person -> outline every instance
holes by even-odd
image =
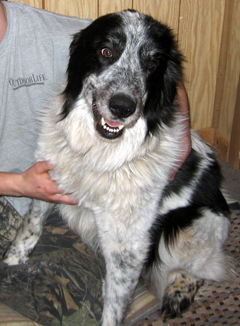
[[[36,143],[38,126],[36,118],[40,112],[49,89],[56,83],[62,84],[67,65],[68,53],[72,35],[89,24],[91,20],[85,20],[74,17],[65,16],[28,6],[24,4],[15,2],[0,1],[0,98],[2,103],[0,109],[0,196],[7,196],[8,200],[21,216],[25,215],[30,202],[30,197],[51,202],[69,204],[78,204],[69,194],[64,194],[52,179],[49,174],[54,167],[48,162],[38,162],[34,164],[34,154]],[[173,179],[178,169],[185,160],[189,153],[191,148],[189,121],[189,108],[187,94],[183,82],[180,81],[178,87],[178,100],[183,113],[186,118],[186,128],[182,143],[182,155],[179,159],[179,164],[169,178]]]
[[[69,195],[62,192],[48,174],[54,168],[47,162],[39,162],[34,165],[34,155],[38,125],[36,118],[41,111],[45,97],[54,84],[63,82],[64,75],[67,67],[68,50],[72,35],[89,24],[91,20],[86,20],[54,14],[43,10],[34,8],[21,3],[1,1],[0,6],[0,97],[1,101],[0,112],[0,195],[4,195],[16,210],[23,216],[26,212],[30,202],[29,197],[54,202],[69,204],[76,204],[75,200]]]

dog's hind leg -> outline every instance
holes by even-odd
[[[206,208],[198,208],[199,214],[193,219],[189,225],[180,227],[176,233],[170,232],[170,228],[164,230],[158,243],[158,247],[159,257],[155,260],[150,268],[150,279],[155,288],[156,293],[162,304],[162,310],[164,317],[173,317],[179,315],[182,311],[186,310],[193,300],[204,279],[219,281],[224,281],[231,280],[232,276],[232,265],[231,260],[224,252],[222,247],[227,238],[229,227],[229,220],[222,214],[217,214]],[[179,224],[180,216],[179,214],[175,216]],[[178,213],[182,209],[177,209],[174,214]]]
[[[41,235],[45,220],[54,206],[54,204],[50,204],[46,202],[37,200],[32,200],[29,210],[25,216],[23,222],[16,235],[15,238],[9,248],[6,252],[4,256],[4,262],[9,265],[13,265],[17,264],[24,263],[28,260],[28,257],[34,248],[38,240]]]

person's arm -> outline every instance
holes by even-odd
[[[7,16],[5,8],[1,1],[0,2],[0,42],[2,41],[5,35],[7,28]]]
[[[65,194],[59,189],[57,185],[50,177],[48,172],[52,170],[54,167],[47,162],[38,162],[31,167],[26,171],[22,173],[17,174],[13,173],[8,173],[0,172],[0,195],[11,196],[24,197],[28,197],[42,200],[50,202],[62,203],[67,204],[77,204],[77,201],[72,199],[69,195]]]
[[[170,180],[173,180],[178,170],[185,161],[189,154],[191,150],[192,145],[191,141],[190,124],[190,119],[189,104],[188,97],[184,84],[182,80],[181,79],[178,83],[177,94],[177,98],[179,106],[180,106],[181,112],[184,118],[184,134],[182,139],[181,140],[181,155],[178,160],[178,162],[175,168],[171,173],[170,176]]]

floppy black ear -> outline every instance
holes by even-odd
[[[65,90],[63,91],[63,95],[65,99],[61,114],[63,120],[69,113],[82,90],[83,85],[83,81],[86,76],[88,63],[86,61],[86,53],[88,50],[88,45],[87,40],[85,36],[85,29],[75,34],[72,42],[69,49],[70,56],[67,71],[67,84]]]
[[[61,114],[63,119],[68,115],[82,90],[84,81],[87,76],[90,75],[93,70],[97,71],[99,64],[97,58],[97,54],[96,49],[97,45],[96,36],[100,19],[100,18],[93,22],[87,27],[74,35],[72,43],[70,45],[69,52],[70,56],[67,71],[67,84],[65,89],[63,93],[65,100]]]
[[[155,71],[151,74],[149,76],[147,83],[148,95],[145,106],[144,111],[148,124],[148,133],[154,133],[158,128],[158,126],[163,124],[170,125],[174,118],[174,112],[176,108],[174,102],[177,92],[177,86],[178,82],[182,77],[181,61],[182,57],[177,49],[174,38],[170,29],[163,25],[160,24],[162,33],[156,43],[160,54],[158,65]]]

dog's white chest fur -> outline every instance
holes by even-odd
[[[176,141],[181,135],[181,122],[172,129],[165,128],[165,136],[160,139],[154,135],[145,140],[146,130],[146,122],[141,117],[132,129],[126,130],[121,140],[113,141],[108,141],[99,136],[94,128],[94,120],[89,106],[83,99],[79,99],[74,110],[65,120],[59,122],[59,103],[51,108],[44,118],[43,128],[38,144],[37,159],[50,161],[55,167],[52,176],[64,191],[71,194],[79,203],[77,207],[61,206],[62,214],[72,228],[88,243],[94,246],[98,243],[96,226],[101,229],[116,230],[116,237],[126,236],[133,225],[146,233],[150,227],[157,213],[160,195],[168,180],[169,172],[173,167],[179,152],[179,147]]]

